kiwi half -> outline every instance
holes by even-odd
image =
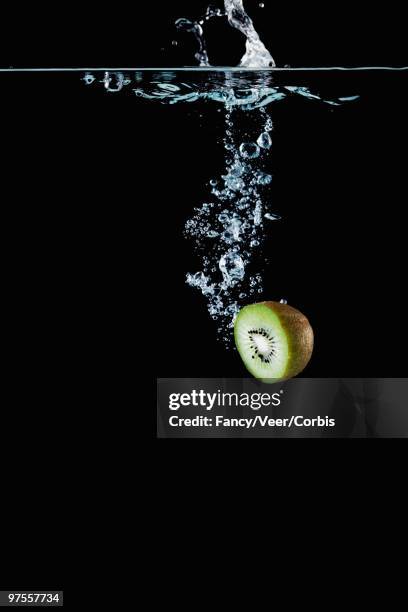
[[[239,353],[248,371],[256,378],[271,383],[295,376],[303,370],[309,361],[313,350],[313,330],[307,318],[298,310],[286,304],[270,301],[245,306],[240,310],[235,321],[234,330],[235,341]]]

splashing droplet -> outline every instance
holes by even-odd
[[[253,68],[274,67],[275,63],[271,55],[262,42],[257,32],[251,19],[245,11],[243,4],[243,0],[224,0],[225,10],[230,24],[244,34],[246,38],[246,51],[239,65]]]
[[[275,63],[271,55],[262,42],[257,32],[251,19],[245,11],[243,4],[243,0],[224,0],[224,11],[212,5],[208,7],[205,15],[195,20],[181,18],[176,21],[176,27],[193,34],[198,44],[199,48],[195,56],[201,66],[210,66],[204,34],[202,26],[211,19],[226,16],[230,25],[244,34],[246,38],[246,51],[239,65],[254,68],[274,67]]]

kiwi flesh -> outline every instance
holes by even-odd
[[[303,370],[309,361],[313,350],[313,330],[307,318],[298,310],[286,304],[270,301],[248,305],[241,309],[236,318],[234,328],[235,342],[239,353],[247,369],[255,378],[271,383],[290,378],[295,376]]]

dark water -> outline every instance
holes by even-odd
[[[46,343],[50,358],[56,346],[68,341],[79,320],[84,327],[85,346],[105,348],[110,340],[103,321],[116,320],[115,336],[127,339],[130,349],[155,364],[159,376],[242,376],[245,372],[236,351],[219,342],[202,294],[185,284],[185,273],[199,266],[199,258],[182,232],[193,209],[208,198],[208,181],[224,169],[224,105],[208,98],[191,103],[163,104],[134,95],[134,84],[115,95],[106,91],[102,83],[86,86],[79,73],[0,74],[7,119],[4,141],[8,154],[3,166],[3,183],[11,188],[3,216],[7,260],[13,263],[7,302],[21,316],[20,334],[27,342],[27,360],[38,342]],[[307,314],[315,331],[316,347],[305,376],[403,376],[405,364],[398,354],[408,335],[404,324],[406,239],[404,212],[406,197],[406,73],[378,71],[343,72],[312,72],[274,72],[268,87],[302,87],[326,100],[358,96],[355,100],[336,106],[291,93],[264,108],[273,118],[273,146],[269,162],[273,181],[269,196],[272,208],[283,218],[267,230],[264,246],[254,263],[264,275],[264,287],[257,299],[284,299]],[[241,132],[251,134],[254,110],[234,110]],[[117,313],[135,312],[132,330]],[[195,83],[211,85],[211,77],[194,74]]]

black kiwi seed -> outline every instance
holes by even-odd
[[[274,337],[270,335],[267,331],[262,328],[254,329],[248,331],[250,338],[250,348],[256,353],[252,357],[253,360],[257,355],[261,361],[265,363],[270,363],[272,357],[276,355],[276,351],[274,345],[275,345],[275,341]],[[258,350],[253,341],[253,335],[256,334],[261,335],[268,340],[271,346],[270,351],[267,355],[261,355]]]

